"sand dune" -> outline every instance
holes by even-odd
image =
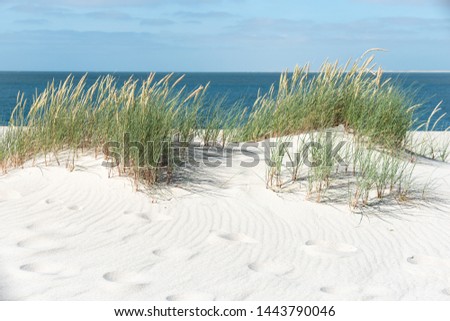
[[[15,300],[328,300],[383,300],[450,299],[450,208],[449,204],[450,165],[428,160],[420,161],[417,168],[418,179],[433,179],[433,195],[427,203],[388,205],[374,209],[362,216],[351,212],[345,202],[319,204],[306,200],[303,192],[276,193],[265,188],[263,163],[254,168],[230,167],[202,168],[199,176],[150,192],[134,192],[132,182],[126,178],[108,178],[108,170],[101,166],[102,160],[86,155],[78,159],[76,168],[72,173],[61,166],[25,166],[0,177],[0,299]],[[245,156],[237,155],[233,161],[237,164]]]

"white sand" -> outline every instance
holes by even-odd
[[[276,300],[385,300],[450,299],[450,164],[421,160],[417,166],[418,180],[432,178],[434,192],[428,204],[386,205],[363,216],[350,212],[345,199],[339,204],[319,204],[305,200],[305,192],[278,193],[265,189],[263,162],[257,168],[243,168],[236,165],[247,157],[237,155],[232,168],[204,168],[189,182],[183,181],[152,196],[133,191],[131,181],[126,178],[108,178],[108,172],[101,164],[102,160],[87,156],[78,159],[76,171],[70,172],[62,166],[39,166],[13,170],[0,178],[0,299],[30,300]]]

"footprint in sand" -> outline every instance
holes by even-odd
[[[262,262],[256,262],[249,265],[248,264],[249,269],[250,269],[256,272],[271,274],[275,275],[280,276],[284,275],[294,270],[294,266],[292,265],[293,264],[274,261],[266,261]]]
[[[36,203],[29,208],[34,210],[41,211],[45,211],[49,209],[47,208],[56,208],[60,209],[64,203],[63,202],[62,200],[50,198],[48,199],[42,200]]]
[[[143,273],[132,272],[126,271],[111,271],[113,272],[108,272],[103,275],[103,279],[111,283],[121,285],[138,287],[140,288],[148,286],[150,283],[150,277]]]
[[[356,254],[359,250],[358,248],[349,244],[343,243],[335,243],[322,240],[310,240],[305,243],[305,250],[308,254],[315,255],[319,255],[335,257],[347,257]]]
[[[57,199],[47,199],[43,202],[48,205],[57,204],[62,204],[62,201],[61,201]]]
[[[450,260],[437,257],[420,255],[418,255],[407,258],[407,262],[413,265],[433,267],[439,268],[444,267],[450,267]]]
[[[158,249],[153,251],[153,254],[161,258],[172,259],[185,259],[189,260],[196,256],[199,253],[196,253],[191,250],[183,248],[168,248],[166,249]]]
[[[79,270],[74,268],[68,268],[64,265],[60,263],[52,262],[37,262],[33,263],[27,264],[20,266],[20,270],[27,272],[31,272],[37,274],[48,276],[73,276],[79,273]]]
[[[333,286],[321,287],[320,290],[321,292],[332,295],[341,296],[355,295],[361,293],[361,289],[359,286],[355,285],[348,285],[344,286]]]
[[[71,211],[81,211],[83,208],[81,206],[75,205],[70,205],[72,206],[68,206],[67,209]]]
[[[43,251],[52,251],[62,249],[65,247],[57,241],[54,237],[48,236],[35,236],[21,241],[17,243],[17,246],[23,248],[34,250]]]
[[[234,243],[253,244],[259,243],[256,240],[249,236],[245,234],[241,233],[228,233],[217,231],[211,231],[211,233],[209,237],[209,240],[213,243],[220,241],[226,241]]]
[[[4,202],[12,200],[16,200],[22,198],[22,195],[18,192],[14,190],[5,188],[0,188],[0,202]]]
[[[31,272],[44,275],[56,275],[63,271],[63,267],[61,264],[55,263],[33,263],[29,264],[26,264],[21,266],[20,268],[22,271]]]
[[[208,293],[200,292],[184,292],[186,293],[182,293],[168,296],[166,299],[169,301],[214,301],[216,297]]]
[[[415,255],[406,259],[407,265],[406,263],[405,268],[410,272],[424,276],[427,276],[431,271],[435,273],[447,273],[450,269],[450,260],[438,257],[422,255]]]

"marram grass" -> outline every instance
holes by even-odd
[[[101,77],[90,87],[86,89],[86,76],[75,84],[71,76],[58,85],[52,83],[40,94],[32,102],[29,112],[25,114],[26,102],[20,99],[11,119],[10,129],[2,139],[3,167],[20,166],[26,161],[42,155],[45,160],[53,158],[59,162],[60,153],[68,151],[67,167],[73,169],[77,152],[86,149],[102,149],[106,142],[122,142],[126,136],[130,142],[140,142],[144,147],[148,147],[145,153],[130,152],[129,167],[120,162],[119,172],[133,176],[136,182],[144,182],[149,185],[155,184],[163,175],[169,179],[172,172],[171,163],[167,161],[168,153],[167,143],[173,142],[175,137],[184,140],[190,140],[195,136],[197,115],[201,107],[206,87],[201,86],[189,93],[184,93],[184,88],[176,89],[176,81],[172,83],[170,74],[156,83],[153,74],[139,86],[137,80],[129,79],[120,88],[112,76]],[[153,142],[149,147],[146,142]]]
[[[92,86],[86,86],[86,75],[76,83],[71,75],[59,84],[51,83],[28,104],[20,94],[8,128],[0,139],[0,165],[2,170],[23,166],[25,162],[39,158],[64,164],[73,171],[77,155],[82,151],[93,150],[96,155],[102,151],[111,162],[117,162],[119,174],[133,177],[136,188],[140,183],[150,186],[162,181],[170,182],[177,169],[173,162],[173,144],[188,144],[199,136],[205,146],[225,147],[228,142],[258,141],[267,138],[274,138],[276,143],[269,151],[270,164],[266,171],[266,186],[280,191],[286,184],[286,177],[292,183],[304,180],[308,197],[321,202],[332,188],[345,188],[348,192],[350,206],[355,207],[370,205],[371,194],[380,199],[393,194],[397,199],[406,200],[410,191],[414,166],[404,155],[403,150],[412,148],[408,132],[418,127],[413,115],[420,106],[414,103],[412,95],[400,89],[393,80],[384,78],[381,68],[375,68],[374,57],[365,55],[355,61],[348,61],[343,67],[337,63],[324,62],[318,73],[310,73],[309,65],[295,68],[292,74],[285,72],[281,76],[278,84],[265,93],[260,93],[250,110],[237,106],[226,106],[224,96],[212,101],[206,101],[207,84],[188,93],[180,84],[182,77],[174,80],[171,74],[156,82],[154,73],[141,83],[132,77],[119,86],[113,76],[100,77]],[[308,141],[324,142],[326,129],[342,126],[353,141],[342,150],[346,164],[329,163],[325,150],[308,149],[308,158],[319,166],[307,167],[302,159],[295,156],[301,153]],[[123,142],[125,137],[133,147],[127,157],[128,163],[114,158],[105,144],[112,142]],[[430,154],[432,158],[448,159],[448,148],[436,150],[433,145],[424,144],[417,153]],[[298,134],[294,150],[285,149],[285,144]],[[429,130],[431,121],[440,112],[438,106],[424,126]],[[282,166],[286,158],[293,165],[287,169]],[[342,177],[350,176],[346,184],[342,185]],[[140,153],[141,144],[147,152]]]
[[[288,135],[334,127],[342,124],[356,135],[363,137],[376,144],[391,148],[401,147],[403,143],[407,132],[413,127],[413,110],[419,106],[414,106],[408,92],[402,92],[390,79],[382,80],[383,73],[380,68],[375,70],[372,64],[373,56],[363,60],[359,59],[351,64],[350,60],[345,66],[340,66],[336,63],[324,62],[318,74],[310,74],[308,65],[301,67],[296,67],[291,75],[286,72],[281,75],[278,92],[273,86],[268,93],[259,95],[251,111],[248,122],[243,130],[244,140],[258,140],[265,137]]]

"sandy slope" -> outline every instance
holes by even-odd
[[[134,192],[128,178],[108,178],[108,172],[101,164],[102,160],[87,156],[81,158],[74,173],[61,166],[39,166],[13,170],[0,178],[0,299],[35,300],[45,299],[84,300],[96,299],[105,300],[325,300],[329,299],[380,300],[450,299],[450,208],[442,199],[449,201],[450,165],[422,160],[418,166],[419,179],[434,178],[433,194],[428,204],[408,206],[386,206],[362,216],[350,212],[347,204],[318,204],[305,200],[305,192],[275,193],[264,188],[264,163],[255,168],[243,168],[237,165],[245,156],[236,155],[233,168],[204,168],[191,181],[182,181],[151,196]]]

